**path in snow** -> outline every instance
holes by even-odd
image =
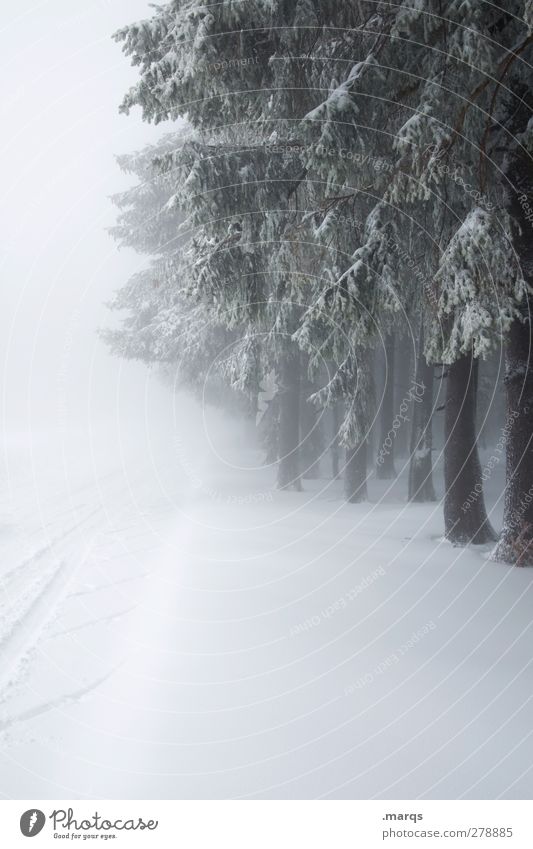
[[[120,468],[98,478],[98,485],[83,481],[50,515],[46,536],[17,558],[16,536],[31,527],[31,516],[16,517],[4,528],[2,665],[1,670],[2,795],[27,798],[368,797],[530,797],[533,769],[531,636],[531,571],[508,569],[487,561],[487,550],[455,550],[441,540],[442,522],[439,506],[403,504],[403,483],[372,482],[373,505],[343,505],[337,485],[308,481],[304,495],[272,491],[270,470],[227,474],[223,469],[198,493],[187,493],[170,466],[166,476],[148,470],[126,479]]]

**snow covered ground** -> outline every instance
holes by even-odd
[[[455,550],[442,540],[442,517],[439,505],[405,505],[405,481],[370,483],[371,504],[344,505],[338,483],[307,482],[303,494],[275,492],[272,469],[237,469],[230,459],[243,434],[232,422],[222,443],[199,449],[178,434],[166,451],[154,446],[69,435],[69,450],[58,455],[47,435],[6,439],[0,508],[1,630],[0,635],[0,793],[11,798],[411,798],[530,798],[533,778],[532,572],[490,563],[487,549]],[[488,493],[501,490],[503,468],[496,468]],[[247,458],[251,467],[261,456],[250,452]]]

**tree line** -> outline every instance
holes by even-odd
[[[113,198],[119,210],[114,238],[148,256],[146,265],[117,292],[111,306],[121,311],[121,326],[103,333],[115,354],[177,368],[180,381],[254,417],[262,404],[260,428],[269,460],[278,459],[278,486],[300,489],[302,476],[315,474],[319,459],[331,445],[333,477],[342,474],[348,501],[366,499],[369,459],[381,478],[395,477],[394,452],[402,438],[409,448],[409,500],[435,500],[432,476],[433,428],[437,409],[443,413],[445,535],[455,545],[495,541],[494,558],[519,565],[533,563],[533,482],[531,328],[533,241],[532,0],[510,0],[504,9],[481,0],[408,0],[394,4],[364,0],[225,0],[209,7],[195,0],[176,0],[154,8],[152,17],[120,29],[114,36],[139,72],[138,82],[125,94],[121,110],[139,107],[146,122],[176,121],[175,130],[138,153],[119,157],[120,168],[136,177],[135,186]],[[497,537],[485,510],[478,427],[484,365],[504,347],[506,487],[503,530]]]

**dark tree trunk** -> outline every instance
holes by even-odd
[[[365,439],[360,445],[355,448],[346,449],[346,461],[344,477],[344,482],[345,496],[347,501],[353,503],[363,502],[367,500],[367,443]]]
[[[279,447],[278,488],[301,490],[300,462],[300,352],[296,347],[287,345],[280,363],[280,386],[278,391],[279,403]]]
[[[376,475],[378,479],[390,480],[396,477],[394,462],[394,453],[396,433],[393,428],[394,414],[394,390],[395,368],[395,340],[393,334],[389,334],[385,341],[385,380],[381,405],[380,428],[380,441],[378,453],[378,461],[376,467]]]
[[[303,479],[317,479],[320,475],[320,463],[324,448],[323,444],[321,420],[323,412],[307,400],[316,388],[310,380],[303,379],[303,391],[301,395],[301,408],[300,412],[301,422],[301,438],[300,457]]]
[[[476,404],[478,361],[471,356],[463,356],[448,367],[445,419],[445,457],[444,461],[445,487],[444,517],[446,538],[455,545],[480,544],[495,540],[496,536],[487,518],[483,493],[482,473],[477,446],[476,423]]]
[[[517,565],[533,565],[533,336],[532,332],[533,298],[530,294],[524,300],[521,307],[523,321],[514,320],[506,344],[507,443],[506,454],[506,481],[503,528],[500,541],[493,556],[499,560]],[[505,171],[508,180],[506,206],[513,222],[513,244],[524,278],[533,287],[533,223],[531,213],[533,209],[533,161],[529,152],[519,143],[508,154]],[[530,89],[517,93],[521,98],[520,104],[514,106],[514,116],[511,128],[515,138],[527,126],[533,105],[533,94]]]
[[[507,364],[506,385],[508,405],[508,414],[506,428],[507,449],[506,454],[506,484],[503,528],[500,541],[494,554],[494,559],[518,565],[533,565],[533,383],[531,317],[523,323],[514,321],[510,331],[506,354]],[[530,299],[529,310],[533,309],[533,299]]]
[[[396,414],[399,410],[398,399],[402,399],[409,397],[409,393],[411,389],[410,381],[412,373],[412,345],[411,338],[407,335],[399,335],[397,341],[397,346],[395,356],[395,362],[401,366],[395,368],[396,378],[395,382],[396,386]],[[401,424],[396,433],[395,446],[395,458],[403,458],[409,456],[410,436],[408,423],[401,420]]]
[[[419,344],[412,411],[413,416],[411,433],[409,477],[408,486],[408,500],[415,502],[433,502],[436,498],[433,484],[432,463],[432,425],[434,365],[428,364],[424,354],[424,338],[421,330]]]
[[[277,393],[269,403],[266,410],[257,427],[261,443],[266,451],[265,464],[270,465],[278,462],[279,454],[279,398]]]
[[[332,433],[331,448],[332,470],[332,479],[337,480],[341,475],[339,457],[340,453],[339,438],[339,434],[341,423],[341,413],[340,402],[334,404],[332,410]]]

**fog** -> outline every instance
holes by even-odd
[[[159,247],[192,209],[204,233],[179,269],[181,292],[163,259],[134,292],[135,343],[161,360],[180,362],[180,391],[147,365],[112,357],[97,331],[118,321],[105,304],[151,257],[118,247],[107,231],[118,219],[110,197],[152,173],[121,174],[114,156],[143,149],[177,126],[143,124],[139,110],[120,116],[119,103],[138,75],[111,36],[118,28],[155,12],[146,0],[0,0],[1,230],[2,303],[0,317],[0,796],[31,799],[268,798],[529,798],[533,740],[528,706],[533,696],[530,672],[531,570],[507,568],[533,564],[533,459],[515,482],[507,555],[494,557],[497,529],[504,528],[505,451],[516,457],[530,434],[527,405],[505,406],[499,363],[501,338],[478,376],[470,327],[494,304],[487,289],[455,308],[465,335],[449,360],[438,354],[442,328],[433,290],[437,269],[423,259],[428,234],[406,222],[441,220],[440,195],[429,212],[398,191],[404,161],[392,143],[399,113],[412,117],[424,62],[409,65],[408,103],[370,96],[389,167],[385,184],[372,151],[363,157],[365,115],[346,109],[352,85],[366,74],[353,68],[355,39],[339,39],[337,26],[287,23],[292,4],[273,4],[273,38],[246,16],[258,12],[253,4],[230,4],[237,31],[222,30],[207,49],[203,10],[195,18],[187,4],[172,4],[175,59],[194,70],[192,87],[156,89],[158,108],[167,96],[197,107],[198,138],[177,155],[180,193],[173,178],[156,181]],[[465,207],[465,184],[442,178],[448,249],[459,232],[470,250],[449,250],[443,287],[477,276],[477,252],[500,229],[476,203],[467,228],[454,215]],[[302,115],[327,114],[325,140],[342,126],[344,135],[335,147],[308,144]],[[243,148],[213,74],[221,72],[244,110]],[[383,80],[395,93],[396,39],[386,32],[378,43]],[[431,30],[430,58],[446,57],[445,38],[472,6],[464,3],[445,26]],[[364,3],[323,4],[324,19],[351,28]],[[476,107],[493,112],[493,81],[512,64],[503,54],[478,92]],[[473,64],[460,56],[465,75],[452,127],[462,126]],[[393,325],[389,285],[368,285],[374,275],[396,287],[401,308]],[[182,392],[186,382],[200,396],[203,380],[211,407]],[[355,226],[345,226],[337,204],[349,200]],[[327,194],[340,181],[354,187],[353,196]],[[437,354],[425,352],[427,322]],[[445,65],[432,72],[432,81],[451,76]],[[374,68],[376,60],[362,52],[360,67]],[[488,138],[468,140],[476,155]],[[326,73],[333,82],[322,111]],[[496,267],[508,256],[498,241]],[[506,303],[521,301],[510,285]],[[298,3],[298,19],[314,7]],[[152,29],[154,42],[169,30]],[[522,372],[531,386],[529,360]]]
[[[123,422],[141,418],[147,381],[153,380],[147,369],[113,360],[97,337],[96,328],[113,320],[104,303],[144,260],[131,252],[119,250],[106,232],[116,216],[108,197],[129,184],[114,162],[114,155],[131,151],[158,137],[164,130],[143,124],[139,115],[118,115],[119,101],[136,76],[110,35],[120,26],[150,12],[145,0],[99,0],[82,5],[63,0],[36,3],[24,0],[15,4],[3,2],[3,26],[0,34],[3,138],[0,165],[2,201],[1,218],[2,309],[0,313],[0,356],[2,368],[2,415],[7,433],[78,428],[120,416]],[[162,404],[165,395],[154,388]]]

